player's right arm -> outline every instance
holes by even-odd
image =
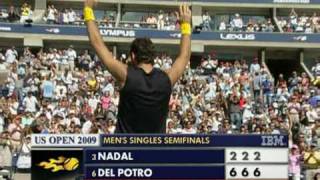
[[[101,35],[97,26],[95,20],[92,8],[93,8],[96,3],[95,0],[85,0],[84,5],[84,14],[90,41],[91,44],[94,48],[97,54],[101,60],[106,66],[109,71],[120,83],[123,86],[126,80],[127,72],[127,66],[114,58],[113,55],[105,45]]]
[[[181,33],[182,35],[180,45],[180,53],[173,65],[170,69],[166,71],[171,81],[171,84],[174,85],[183,74],[189,62],[191,54],[191,24],[190,26],[191,20],[191,11],[188,6],[185,4],[180,6],[179,18],[181,27]]]

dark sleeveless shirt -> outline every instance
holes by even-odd
[[[166,73],[159,69],[155,68],[148,74],[141,68],[134,66],[128,66],[127,78],[124,86],[120,92],[120,98],[118,110],[116,133],[165,133],[166,127],[166,121],[168,113],[168,108],[171,92],[172,91],[170,79]]]

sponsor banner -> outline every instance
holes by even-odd
[[[202,32],[191,35],[193,40],[198,40],[202,41],[211,40],[218,41],[216,40],[229,41],[254,41],[287,43],[291,42],[320,43],[320,34],[289,33],[281,33],[277,32],[273,33],[267,33],[259,32],[255,33],[239,32]],[[0,32],[26,33],[37,34],[64,35],[74,36],[76,41],[76,36],[87,36],[87,32],[86,27],[64,26],[60,26],[38,25],[34,25],[31,27],[26,27],[20,24],[16,24],[0,23]],[[179,31],[164,31],[152,29],[130,29],[108,28],[104,28],[100,30],[101,35],[105,37],[133,38],[144,37],[149,37],[153,39],[169,39],[173,40],[181,38],[181,35]]]
[[[225,40],[241,40],[250,41],[254,41],[256,38],[255,34],[245,34],[229,33],[221,33],[220,35],[220,39]]]
[[[95,134],[85,134],[87,135],[81,134],[32,134],[31,143],[32,143],[32,147],[93,147],[100,146],[100,142],[99,135]]]
[[[8,32],[12,31],[11,27],[1,26],[0,27],[0,31],[8,31]]]

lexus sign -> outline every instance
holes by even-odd
[[[220,35],[220,39],[225,40],[239,40],[252,41],[256,39],[255,34],[248,34],[232,33],[221,33]]]

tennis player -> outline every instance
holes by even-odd
[[[100,59],[106,66],[108,70],[119,83],[121,87],[120,96],[120,100],[118,110],[116,133],[165,133],[166,127],[166,121],[168,113],[168,105],[173,85],[175,84],[182,75],[190,59],[191,51],[191,11],[186,4],[181,5],[177,14],[180,22],[181,34],[180,52],[171,69],[164,71],[153,67],[155,48],[152,42],[149,38],[138,38],[133,41],[131,45],[130,54],[132,65],[127,65],[122,63],[118,60],[114,59],[113,55],[106,46],[103,40],[96,23],[93,8],[97,4],[95,0],[85,0],[84,6],[84,19],[86,23],[90,41]]]

